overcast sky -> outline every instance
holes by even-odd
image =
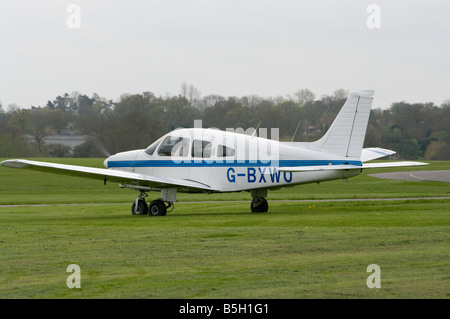
[[[27,0],[11,1],[0,3],[0,100],[5,110],[12,102],[22,107],[42,106],[59,95],[75,91],[91,96],[96,93],[103,97],[117,101],[122,93],[139,93],[150,91],[157,95],[179,95],[182,81],[194,85],[205,96],[211,94],[234,96],[258,95],[263,97],[285,96],[303,88],[312,89],[317,98],[341,88],[348,90],[375,89],[377,98],[373,107],[384,108],[397,101],[441,103],[450,96],[450,0],[419,1],[333,0],[302,1],[288,0],[172,0],[149,1],[129,0]],[[70,4],[77,4],[80,10],[78,26],[77,12],[71,9]],[[379,11],[374,9],[369,4],[375,4]]]

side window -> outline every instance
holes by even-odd
[[[188,155],[189,141],[189,139],[181,137],[167,136],[163,141],[161,145],[158,150],[158,155],[163,156],[182,156],[184,157]]]
[[[212,143],[208,141],[196,140],[193,141],[192,152],[192,157],[210,158],[211,156]]]
[[[218,148],[217,153],[217,157],[224,157],[233,156],[235,155],[235,151],[234,149],[223,145],[219,145]]]

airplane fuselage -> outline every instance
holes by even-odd
[[[121,170],[135,173],[185,179],[208,185],[211,189],[222,192],[230,192],[246,190],[279,188],[289,186],[351,177],[359,174],[361,170],[335,170],[304,172],[292,172],[280,171],[279,167],[286,167],[328,165],[361,165],[360,160],[354,160],[292,146],[276,141],[237,133],[198,128],[177,130],[163,136],[156,144],[153,151],[141,150],[119,153],[108,158],[104,163],[107,168],[115,170]],[[165,139],[177,141],[171,149],[184,142],[184,151],[181,155],[174,152],[162,151]],[[224,147],[228,150],[228,154],[223,152]],[[189,189],[179,189],[179,191],[189,191]],[[195,141],[199,141],[197,150]]]

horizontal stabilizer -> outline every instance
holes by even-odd
[[[363,163],[362,166],[352,165],[325,165],[309,166],[287,167],[282,167],[278,168],[278,171],[285,172],[304,172],[313,171],[336,170],[341,170],[358,169],[379,168],[400,167],[411,166],[415,166],[430,165],[427,163],[402,161],[404,162],[394,162],[372,163]]]
[[[278,171],[285,172],[301,172],[314,171],[335,170],[359,169],[363,168],[362,166],[352,165],[319,165],[315,166],[309,166],[287,167],[282,167],[278,168]]]
[[[414,166],[418,166],[429,165],[429,163],[417,162],[413,162],[404,161],[400,162],[393,162],[373,163],[367,163],[363,164],[362,168],[382,168],[397,167]]]
[[[366,148],[362,149],[361,158],[361,162],[365,162],[376,159],[395,154],[396,152],[391,150],[376,147],[372,148]]]

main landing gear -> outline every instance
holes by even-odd
[[[131,211],[133,215],[165,216],[166,216],[167,212],[171,212],[175,206],[173,204],[176,200],[176,188],[168,188],[166,189],[161,189],[161,198],[151,201],[149,205],[147,204],[145,199],[148,195],[146,194],[144,190],[139,190],[140,194],[132,204]],[[257,189],[251,191],[252,198],[253,198],[250,206],[252,213],[264,213],[268,211],[268,203],[265,197],[267,197],[267,189]]]
[[[253,197],[251,204],[251,211],[254,213],[264,213],[268,211],[268,203],[265,197],[267,197],[267,190],[265,189],[257,189],[251,191],[252,199]]]
[[[133,215],[139,215],[160,216],[166,216],[167,212],[171,212],[173,210],[174,206],[172,201],[166,201],[162,198],[151,201],[148,206],[145,199],[148,195],[145,192],[141,191],[140,194],[132,204],[131,211]]]
[[[251,203],[251,211],[254,213],[260,213],[267,212],[268,210],[268,204],[267,200],[263,197],[256,197],[255,199],[254,197]]]

